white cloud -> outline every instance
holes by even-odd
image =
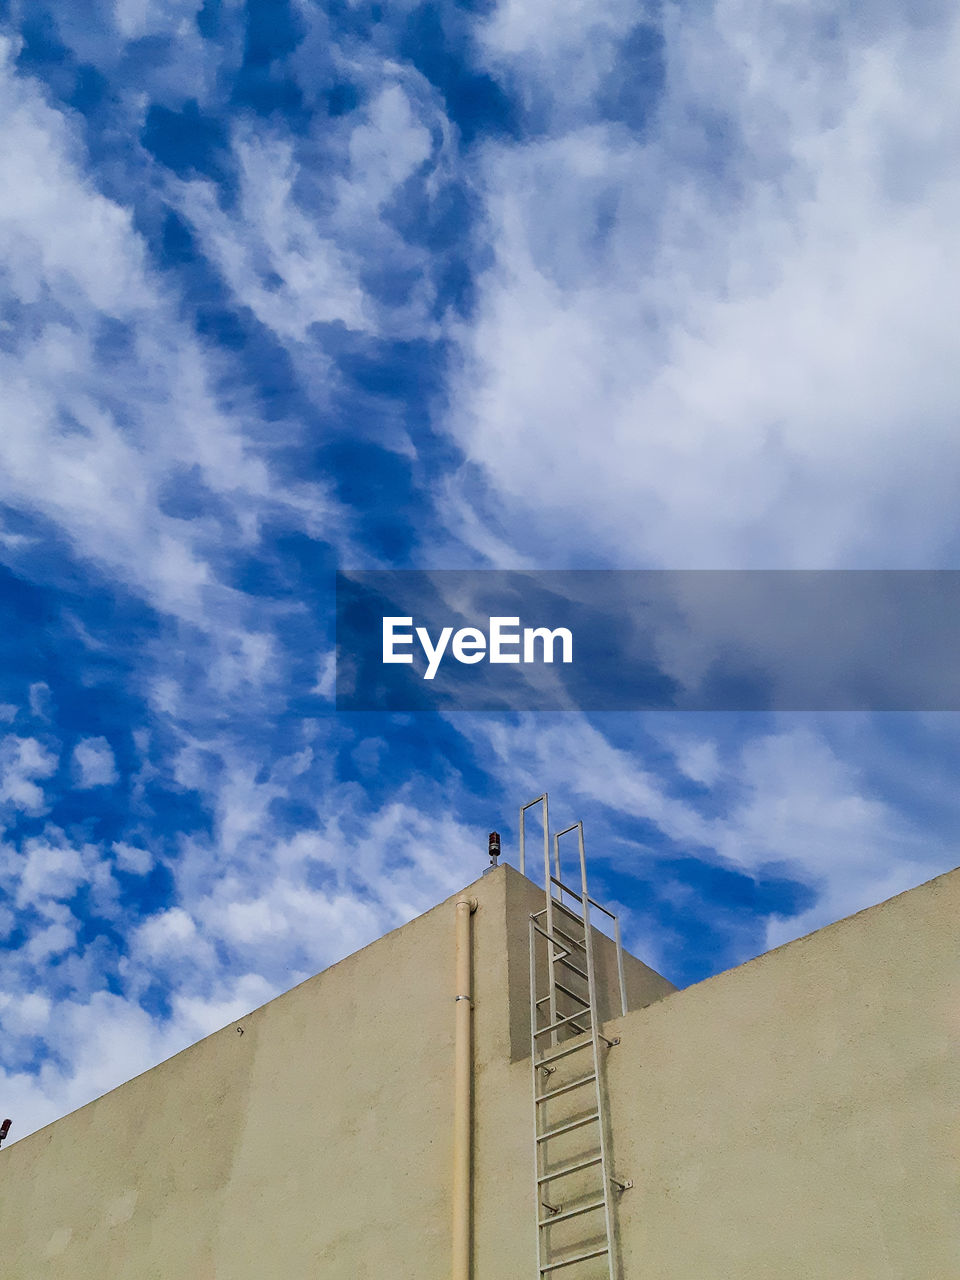
[[[72,897],[78,886],[87,880],[88,874],[80,850],[54,837],[53,839],[41,837],[25,841],[18,862],[22,859],[17,896],[17,906],[40,905],[44,899],[65,900]]]
[[[545,98],[554,119],[566,120],[592,103],[615,64],[617,51],[627,33],[646,16],[642,7],[628,0],[501,0],[478,27],[478,41],[486,63],[510,80],[512,90],[532,110]],[[634,68],[634,74],[642,74],[641,68]]]
[[[249,642],[240,592],[219,585],[210,558],[257,544],[260,520],[267,514],[312,534],[324,527],[329,507],[318,485],[275,481],[255,430],[256,422],[238,394],[228,401],[214,390],[224,372],[219,355],[205,347],[182,318],[162,276],[153,271],[130,211],[101,193],[87,170],[83,146],[67,117],[46,103],[36,82],[16,73],[8,57],[0,64],[0,103],[6,123],[0,143],[0,174],[17,171],[0,200],[0,290],[29,313],[30,323],[18,326],[0,359],[4,393],[0,447],[0,500],[53,522],[79,555],[172,615],[204,629],[210,643],[223,641],[225,652]],[[167,504],[188,474],[208,497],[207,516],[172,515]],[[121,351],[104,355],[98,344],[104,332],[117,333]],[[29,548],[5,547],[12,563]]]
[[[769,921],[766,945],[775,946],[912,887],[950,868],[956,852],[908,820],[887,801],[868,792],[859,767],[841,758],[820,736],[807,729],[795,729],[762,737],[744,748],[740,761],[741,799],[717,826],[714,844],[717,852],[729,862],[753,871],[770,862],[782,862],[795,876],[818,890],[815,904],[798,915]]]
[[[677,735],[672,736],[668,735],[666,740],[674,755],[677,766],[685,776],[696,782],[711,786],[719,780],[723,772],[723,768],[716,742],[705,738],[687,738]]]
[[[49,1043],[55,1054],[44,1061],[37,1073],[0,1070],[0,1090],[4,1096],[5,1112],[15,1120],[10,1136],[13,1141],[87,1102],[176,1052],[189,1042],[177,1026],[160,1027],[145,1011],[120,997],[100,991],[87,1000],[64,999],[52,1005]]]
[[[111,786],[118,781],[115,758],[110,744],[106,738],[99,736],[80,740],[74,748],[72,757],[75,785],[78,789],[88,789],[104,786]]]
[[[64,928],[74,932],[78,923],[66,905],[82,887],[87,890],[89,911],[104,918],[117,919],[118,890],[109,862],[98,845],[72,843],[62,830],[47,824],[41,834],[23,839],[18,847],[8,843],[0,844],[0,889],[16,907],[20,924],[27,929],[29,939],[31,929],[56,925],[62,928],[49,934],[48,942],[65,940]]]
[[[38,681],[30,684],[28,692],[28,702],[30,713],[34,718],[44,720],[49,719],[51,714],[51,692],[49,686],[44,681]]]
[[[197,995],[177,994],[173,1001],[173,1020],[179,1035],[184,1037],[184,1043],[190,1043],[240,1018],[279,994],[279,989],[256,973],[246,973],[233,978],[223,980],[209,997],[203,998]],[[295,976],[291,981],[291,985],[298,980]]]
[[[178,964],[185,961],[206,972],[214,962],[215,957],[209,941],[202,937],[192,916],[181,907],[172,907],[147,918],[137,926],[133,934],[132,946],[148,965],[165,964]]]
[[[331,651],[320,657],[318,669],[317,680],[312,692],[328,702],[334,702],[336,694],[336,685],[337,663],[335,652]]]
[[[419,79],[408,69],[405,83],[392,78],[401,68],[387,66],[386,82],[370,92],[368,101],[338,124],[326,119],[316,137],[298,138],[271,126],[244,121],[236,126],[231,144],[239,173],[238,208],[223,209],[215,185],[200,179],[172,184],[171,195],[197,232],[205,251],[215,262],[238,299],[283,341],[295,362],[301,382],[321,404],[327,402],[332,384],[330,365],[311,333],[311,326],[339,322],[351,330],[373,334],[416,334],[437,329],[428,312],[431,299],[425,250],[410,245],[382,214],[384,208],[419,167],[439,164],[430,127],[445,132],[433,105],[420,91]],[[390,304],[370,294],[362,281],[373,266],[419,272],[423,277],[407,301]],[[402,437],[390,440],[390,447],[413,452]],[[318,185],[315,170],[329,175],[322,189]]]
[[[957,285],[960,179],[957,170],[960,23],[951,9],[912,26],[898,10],[872,11],[875,22],[839,17],[831,37],[825,11],[726,3],[696,13],[665,10],[666,90],[642,130],[603,117],[598,94],[571,103],[556,87],[579,83],[571,67],[586,64],[588,84],[603,78],[585,36],[594,12],[563,5],[543,46],[517,5],[499,6],[489,28],[490,57],[505,75],[528,76],[549,107],[543,136],[530,142],[487,144],[481,169],[494,264],[482,280],[477,321],[461,333],[465,366],[452,392],[450,425],[469,461],[483,466],[502,529],[542,558],[575,563],[584,550],[627,567],[912,566],[952,562],[957,543],[955,396],[960,337],[952,318]],[[477,487],[466,474],[448,515],[455,522]]]
[[[139,39],[152,35],[169,34],[184,38],[195,34],[195,22],[198,11],[202,8],[202,0],[114,0],[114,15],[118,30],[125,39]]]
[[[704,737],[702,730],[688,736],[675,729],[669,736],[681,770],[693,756],[715,776],[696,779],[717,790],[698,802],[676,793],[668,776],[643,767],[634,752],[614,746],[597,727],[580,718],[551,719],[546,725],[526,716],[516,728],[478,718],[461,723],[484,750],[490,765],[515,794],[532,797],[546,788],[564,801],[565,811],[551,821],[555,828],[590,811],[599,829],[587,834],[590,847],[603,849],[605,824],[615,815],[653,824],[676,851],[736,868],[751,876],[786,875],[815,891],[814,904],[797,915],[768,918],[767,947],[778,945],[907,889],[951,868],[957,860],[955,845],[913,820],[873,790],[856,758],[864,745],[845,754],[812,725],[788,724],[773,731],[738,737],[724,750]],[[622,864],[626,872],[642,870],[649,851],[639,846]]]
[[[401,84],[391,84],[382,89],[369,106],[365,120],[352,131],[349,141],[350,170],[341,184],[340,195],[344,205],[343,215],[348,218],[368,217],[370,209],[379,210],[395,193],[402,183],[430,158],[433,148],[430,132],[415,116],[410,99]]]
[[[0,103],[5,123],[0,149],[0,187],[7,195],[0,203],[0,259],[13,292],[25,303],[38,302],[47,283],[72,302],[80,298],[111,315],[126,315],[147,300],[142,283],[143,252],[138,238],[132,234],[130,214],[82,182],[63,158],[75,146],[65,118],[44,104],[35,90],[11,71],[11,41],[0,38]],[[70,220],[64,221],[64,208],[70,208]]]
[[[41,783],[56,773],[58,758],[54,752],[33,738],[21,738],[11,734],[0,740],[0,803],[8,803],[17,809],[36,814],[42,812],[46,805],[44,793]]]
[[[367,327],[364,293],[357,282],[355,266],[346,260],[335,239],[299,206],[292,192],[298,173],[292,141],[271,135],[262,136],[246,126],[240,130],[234,146],[240,168],[241,217],[224,213],[219,207],[215,187],[199,180],[182,185],[180,200],[185,213],[202,234],[206,248],[243,302],[251,307],[260,320],[287,340],[304,341],[310,324],[339,320],[355,330]]]
[[[333,782],[331,741],[304,726],[288,755],[258,770],[250,747],[221,736],[194,748],[193,780],[217,816],[212,839],[194,834],[167,865],[174,881],[171,904],[138,922],[117,919],[127,943],[116,968],[125,994],[121,1000],[96,989],[103,981],[103,958],[70,953],[70,991],[51,999],[49,1018],[32,1005],[18,1010],[22,1035],[39,1034],[52,1057],[32,1081],[10,1069],[4,1083],[17,1110],[18,1134],[90,1098],[411,918],[478,875],[484,864],[482,833],[459,819],[465,797],[456,775],[432,783],[410,782],[373,810],[361,787]],[[498,782],[517,800],[549,787],[555,803],[554,826],[581,815],[587,819],[588,852],[598,868],[605,856],[608,826],[627,817],[654,825],[673,847],[758,877],[788,875],[815,890],[815,905],[791,919],[768,918],[767,943],[774,945],[944,870],[950,852],[872,792],[855,760],[863,744],[830,742],[815,726],[788,725],[750,736],[714,739],[701,721],[688,731],[660,716],[661,741],[686,777],[696,777],[708,794],[695,802],[677,791],[669,773],[643,767],[636,752],[616,746],[594,725],[574,717],[527,718],[516,725],[484,716],[455,718]],[[89,884],[99,909],[112,910],[114,887],[105,850],[75,845],[53,830],[0,860],[3,887],[38,914],[21,961],[37,966],[4,985],[14,1005],[30,991],[44,991],[45,965],[60,947],[73,947],[75,923],[66,903],[80,886]],[[315,824],[280,834],[273,803],[323,795]],[[648,959],[659,960],[670,947],[627,907],[625,925]],[[159,982],[169,994],[171,1017],[153,1020],[136,1006],[140,997]],[[153,863],[148,852],[119,844],[111,848],[116,865],[143,872]],[[644,849],[629,850],[621,837],[617,846],[621,872],[642,870]],[[107,1065],[101,1060],[124,1030],[141,1041]],[[200,769],[196,762],[204,753],[220,762]]]
[[[494,261],[481,280],[477,320],[457,331],[465,362],[447,390],[454,407],[446,424],[490,484],[502,521],[491,522],[451,486],[446,510],[467,541],[502,563],[567,562],[582,552],[618,563],[818,563],[935,557],[953,534],[954,240],[958,198],[945,122],[957,113],[953,34],[846,30],[838,52],[802,16],[724,0],[708,13],[668,14],[666,98],[643,132],[598,108],[635,11],[624,3],[510,3],[485,22],[481,43],[490,65],[513,83],[542,128],[533,142],[481,146],[469,176],[485,208]],[[298,429],[261,419],[230,364],[183,321],[170,279],[153,270],[130,212],[99,189],[72,121],[7,64],[0,80],[0,176],[31,156],[24,182],[0,187],[0,284],[30,315],[0,360],[5,420],[0,435],[0,499],[55,524],[76,554],[181,623],[146,676],[151,713],[176,745],[165,755],[140,733],[141,774],[199,794],[215,821],[182,841],[175,857],[135,835],[104,850],[53,831],[0,851],[0,881],[27,923],[0,1005],[22,1035],[41,1035],[50,1055],[37,1075],[0,1074],[19,1135],[94,1096],[437,902],[483,869],[483,836],[457,816],[468,808],[458,776],[407,784],[371,810],[363,788],[336,783],[334,731],[304,724],[282,759],[268,740],[237,744],[223,725],[270,695],[282,705],[284,655],[269,602],[251,603],[220,579],[223,554],[252,550],[267,519],[341,541],[334,505],[321,488],[276,478],[271,461]],[[418,75],[377,58],[356,111],[304,137],[249,116],[230,135],[240,186],[230,208],[200,178],[178,183],[154,168],[147,179],[176,204],[235,295],[285,346],[314,405],[328,405],[332,371],[310,327],[333,322],[382,337],[437,335],[428,250],[407,243],[391,221],[390,204],[419,171],[428,197],[446,177],[451,129]],[[551,791],[612,820],[648,820],[674,845],[759,876],[771,867],[816,889],[816,906],[791,920],[769,920],[771,945],[942,869],[948,855],[874,792],[835,741],[787,726],[731,748],[693,734],[664,739],[679,772],[711,794],[702,804],[680,797],[667,779],[579,719],[522,725],[460,720],[509,794]],[[58,756],[36,738],[0,741],[0,800],[29,815],[42,814]],[[125,995],[104,992],[104,953],[78,947],[70,900],[81,889],[125,936],[124,954],[108,956]],[[193,0],[118,0],[112,15],[122,37],[181,33]],[[171,900],[141,922],[120,916],[111,866],[143,876],[159,864],[171,874]],[[74,758],[82,786],[106,785],[117,773],[108,742],[92,738]],[[362,284],[373,263],[415,279],[403,303],[384,303]],[[151,1018],[136,1003],[158,981],[170,997],[171,1018]],[[203,515],[170,514],[188,481],[204,494]],[[126,342],[116,359],[97,350],[105,319]],[[389,422],[389,446],[415,459],[411,441]],[[2,545],[12,561],[35,544],[12,533]],[[377,770],[377,742],[358,748],[362,767]],[[332,696],[331,663],[318,672],[318,693]],[[208,62],[188,96],[214,83]]]
[[[29,936],[15,966],[9,967],[0,1003],[5,1022],[21,1036],[41,1035],[47,1056],[35,1076],[0,1071],[0,1085],[16,1123],[15,1138],[103,1092],[416,915],[478,874],[484,864],[476,833],[407,788],[382,807],[369,812],[363,791],[351,786],[332,788],[321,780],[330,760],[306,747],[276,762],[267,781],[257,784],[247,758],[220,740],[206,747],[221,754],[223,767],[206,775],[204,792],[217,810],[216,842],[184,839],[179,858],[168,864],[174,879],[174,902],[140,921],[113,916],[127,942],[115,966],[124,996],[103,992],[104,959],[88,948],[57,969],[57,995],[45,995],[43,1007],[27,998],[32,991],[52,991],[48,962],[65,948],[75,947],[78,923],[66,904],[81,886],[90,885],[96,909],[112,907],[110,862],[100,847],[71,845],[58,830],[24,843],[23,852],[5,848],[0,863],[0,887],[15,893]],[[296,788],[308,795],[316,785],[325,788],[325,812],[315,827],[279,837],[268,800]],[[156,1020],[139,1008],[138,999],[159,982],[169,994],[171,1016]],[[118,867],[149,870],[151,855],[118,842],[111,848]]]
[[[31,964],[39,965],[53,957],[71,949],[76,944],[79,922],[71,916],[69,922],[54,923],[33,932],[25,948],[26,957]]]
[[[112,846],[117,865],[121,870],[138,875],[147,875],[154,865],[153,855],[147,850],[133,846],[125,842],[117,842]]]
[[[28,993],[15,999],[5,992],[0,992],[0,1009],[3,1013],[4,1026],[10,1035],[32,1035],[41,1031],[48,1025],[52,1007],[50,999],[41,993]]]

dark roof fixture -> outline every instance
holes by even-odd
[[[498,832],[490,832],[489,837],[488,849],[490,860],[490,867],[492,868],[498,865],[497,861],[501,852],[501,847],[500,836]]]
[[[0,1123],[0,1145],[6,1139],[12,1122],[8,1117]]]

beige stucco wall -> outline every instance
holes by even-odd
[[[308,1277],[443,1277],[448,1271],[450,1132],[453,1008],[453,902],[441,906],[81,1110],[0,1152],[0,1233],[9,1280],[304,1280]],[[480,983],[505,986],[506,961],[485,929],[477,931]],[[503,883],[488,877],[477,891],[484,919],[502,914]],[[496,1039],[496,1013],[486,1004],[484,1030]]]
[[[960,869],[604,1026],[621,1043],[604,1054],[613,1171],[635,1182],[617,1206],[620,1276],[629,1280],[960,1280]],[[488,1211],[510,1223],[506,1194],[492,1204],[498,1170],[530,1160],[530,1060],[492,1066],[498,1077],[478,1124],[478,1212],[486,1228],[479,1240],[477,1280],[536,1273],[531,1203],[514,1239],[494,1241],[485,1221]],[[586,1280],[607,1276],[602,1260],[565,1273]],[[568,1206],[576,1200],[569,1182],[554,1198]],[[568,1117],[558,1099],[555,1124]]]
[[[0,1153],[0,1271],[7,1280],[359,1280],[387,1276],[394,1280],[446,1280],[449,1272],[455,898],[438,907],[140,1077]],[[507,1137],[481,1117],[500,1090],[510,1061],[529,1049],[527,917],[544,895],[506,866],[464,891],[480,901],[474,920],[477,1128],[498,1145]],[[514,1252],[530,1216],[529,1071],[512,1106],[510,1140],[520,1138],[517,1160],[501,1171],[476,1228],[478,1250],[485,1233]],[[629,967],[634,998],[652,998],[670,985],[634,960]],[[607,946],[601,962],[613,973]]]
[[[624,1276],[676,1280],[954,1280],[960,1279],[960,871],[954,872],[608,1025],[622,1042],[608,1057],[608,1080],[615,1164],[636,1182],[620,1203]]]
[[[636,960],[627,964],[632,1012],[605,1025],[622,1042],[606,1056],[614,1168],[636,1184],[619,1202],[623,1280],[860,1280],[958,1280],[958,1075],[960,871],[955,873],[681,993]],[[0,1237],[4,1280],[397,1280],[448,1280],[454,898],[241,1020],[176,1057],[66,1118],[0,1152]],[[509,868],[501,868],[465,891],[479,899],[475,936],[475,1278],[489,1280],[535,1277],[526,920],[543,895]],[[612,976],[610,949],[602,943],[598,968]]]

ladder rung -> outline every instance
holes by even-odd
[[[583,1010],[574,1014],[559,1017],[557,1021],[535,1031],[534,1035],[538,1037],[550,1032],[570,1025],[571,1023],[576,1026],[575,1019],[583,1019],[586,1014],[589,1014],[589,1007]],[[590,1028],[577,1028],[577,1030],[583,1032]]]
[[[555,957],[553,962],[563,964],[575,972],[584,979],[589,981],[587,973],[582,969],[571,961],[565,956]]]
[[[593,1043],[592,1039],[586,1039],[574,1045],[566,1045],[562,1048],[554,1052],[543,1055],[538,1059],[535,1065],[539,1067],[580,1050],[593,1047]]]
[[[534,921],[534,930],[547,941],[552,942],[556,945],[560,945],[557,941],[557,936],[564,938],[567,941],[578,947],[582,950],[586,950],[585,941],[585,936],[582,938],[578,938],[572,935],[555,925],[550,929],[541,926]]]
[[[582,915],[577,913],[572,909],[558,899],[554,897],[553,902],[554,907],[562,911],[571,919],[577,923],[584,925],[584,919]],[[569,892],[573,891],[565,887],[565,891]]]
[[[553,933],[564,939],[568,942],[576,946],[585,951],[585,940],[576,938],[554,925]]]
[[[557,990],[561,991],[566,995],[578,1001],[586,1007],[589,1007],[589,999],[567,987],[562,983],[555,981],[554,985]]]
[[[593,1081],[597,1078],[594,1072],[573,1081],[553,1090],[544,1093],[535,1097],[535,1102],[540,1103],[573,1090],[585,1084]]]
[[[539,1226],[543,1227],[605,1207],[605,1199],[601,1199],[555,1214],[539,1222]]]
[[[603,1157],[598,1154],[559,1168],[549,1173],[540,1176],[537,1180],[538,1186],[585,1168],[600,1164]]]
[[[609,1247],[605,1245],[555,1262],[542,1265],[539,1269],[542,1274],[579,1262],[601,1256],[609,1252]]]
[[[550,882],[562,891],[567,893],[574,897],[578,902],[582,902],[582,896],[578,891],[555,876],[551,875]],[[559,901],[555,897],[553,901]]]
[[[563,984],[555,981],[554,985],[557,990],[576,1000],[585,1007],[589,1008],[589,999],[586,997],[574,991]],[[549,1002],[551,998],[549,994],[537,999],[536,1004],[539,1007]]]
[[[578,901],[582,905],[584,900],[580,893],[570,886],[563,883],[558,879],[552,876],[550,878],[552,883]],[[616,919],[615,915],[601,904],[587,895],[587,902],[599,910],[612,919]],[[563,907],[566,905],[561,903],[558,898],[553,898],[554,903]]]
[[[546,1131],[542,1134],[538,1135],[536,1139],[538,1143],[574,1130],[600,1119],[599,1112],[593,1112],[589,1114]]]

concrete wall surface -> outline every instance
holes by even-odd
[[[454,956],[454,900],[450,900],[120,1088],[0,1152],[0,1236],[5,1280],[364,1280],[445,1280],[449,1273]],[[507,966],[503,935],[505,876],[489,876],[468,891],[482,900],[476,919],[494,927],[477,929],[478,1004],[484,1007],[483,1036],[508,1053]]]
[[[97,1101],[0,1151],[0,1274],[7,1280],[365,1280],[448,1280],[450,1257],[454,1003],[454,902],[455,897]],[[480,902],[473,919],[476,1130],[487,1187],[477,1192],[475,1252],[497,1260],[492,1274],[512,1275],[531,1240],[528,916],[543,905],[543,891],[503,866],[463,891]],[[642,1003],[674,988],[632,957],[627,965],[632,1003]],[[605,982],[616,972],[611,945],[603,939],[599,947]],[[508,1071],[511,1060],[527,1055],[519,1089]]]
[[[607,1073],[615,1168],[636,1182],[621,1198],[619,1216],[624,1278],[667,1280],[956,1280],[960,1277],[960,869],[606,1026],[622,1043],[608,1054]]]
[[[630,957],[626,959],[630,1013],[606,1021],[604,1031],[621,1042],[603,1054],[614,1172],[635,1182],[617,1204],[621,1280],[960,1280],[960,1073],[959,871],[682,992]],[[12,1280],[449,1280],[455,897],[97,1101],[0,1152],[0,1275]],[[536,1280],[529,1005],[528,921],[544,892],[504,866],[463,891],[480,902],[474,917],[474,1280]],[[609,1010],[615,973],[612,945],[598,938],[597,966]],[[606,1278],[602,1265],[557,1271],[564,1280]]]

